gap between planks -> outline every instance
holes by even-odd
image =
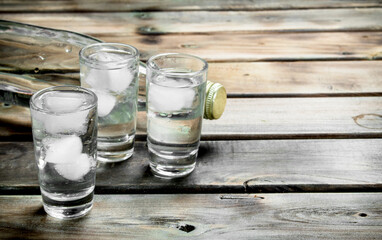
[[[381,2],[377,0],[353,1],[316,1],[312,0],[298,1],[299,0],[290,1],[286,4],[282,1],[277,1],[257,0],[255,5],[252,1],[247,0],[237,1],[202,1],[198,2],[190,1],[152,1],[148,2],[116,1],[105,0],[100,3],[85,1],[76,1],[76,4],[70,4],[70,2],[58,2],[54,4],[48,5],[43,1],[33,1],[33,3],[22,1],[3,1],[3,6],[0,10],[0,12],[25,13],[30,12],[42,12],[46,13],[65,12],[121,12],[138,11],[142,12],[155,11],[225,11],[255,11],[278,10],[320,9],[345,8],[362,8],[381,7]]]

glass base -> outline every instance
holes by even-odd
[[[131,150],[120,152],[113,152],[97,151],[97,160],[108,163],[119,162],[129,159],[133,154],[134,148],[130,149]]]
[[[185,177],[194,171],[196,163],[188,166],[184,166],[180,168],[178,167],[173,167],[155,164],[151,162],[150,161],[150,165],[151,171],[156,177],[168,179]]]
[[[97,138],[98,143],[97,144],[97,160],[104,162],[110,163],[123,161],[128,159],[133,155],[134,147],[135,135],[132,135],[128,137],[116,137],[112,138],[100,137]]]
[[[197,149],[188,154],[184,155],[172,155],[162,154],[154,150],[150,142],[148,142],[149,150],[149,158],[151,171],[156,177],[165,178],[177,178],[184,177],[190,174],[195,169],[196,163],[196,158],[198,153]]]
[[[74,219],[82,217],[86,215],[91,209],[93,205],[93,201],[90,202],[79,206],[66,207],[60,206],[54,206],[43,203],[43,206],[46,213],[51,216],[55,218],[62,219]]]
[[[188,175],[195,169],[198,150],[197,148],[190,152],[172,151],[163,151],[163,147],[151,143],[150,139],[148,139],[149,161],[151,170],[154,175],[161,178],[167,178],[167,179],[184,177]],[[158,151],[155,149],[162,149]]]

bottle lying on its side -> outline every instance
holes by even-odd
[[[41,89],[53,86],[62,85],[80,85],[79,76],[79,58],[78,54],[81,48],[87,45],[103,41],[86,35],[73,32],[53,29],[8,21],[0,20],[0,59],[0,103],[29,107],[29,100],[33,93]],[[206,89],[206,98],[204,110],[204,119],[218,119],[224,111],[226,100],[226,91],[221,84],[208,81]],[[140,62],[139,73],[139,86],[138,107],[139,111],[145,111],[146,91],[146,67],[144,63]]]

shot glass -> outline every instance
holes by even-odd
[[[80,217],[89,212],[93,204],[93,195],[95,184],[96,170],[96,166],[97,113],[97,98],[94,93],[86,89],[76,86],[61,86],[43,89],[37,92],[30,98],[30,105],[35,156],[38,168],[38,175],[44,210],[51,216],[62,219],[67,219]]]
[[[149,161],[152,172],[158,177],[169,178],[183,177],[191,173],[195,168],[200,139],[202,124],[206,91],[206,83],[208,64],[202,59],[192,55],[172,53],[167,53],[154,56],[149,59],[147,65],[147,85],[146,89],[147,93],[147,141],[149,153]]]
[[[84,47],[80,52],[80,70],[81,86],[91,89],[98,96],[98,160],[105,162],[117,162],[125,160],[133,155],[136,127],[137,106],[138,84],[139,54],[137,49],[129,45],[116,43],[98,43]]]

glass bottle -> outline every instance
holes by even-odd
[[[5,107],[9,107],[9,105],[29,106],[29,100],[33,93],[44,88],[60,85],[79,85],[79,61],[78,52],[85,46],[103,41],[83,34],[63,30],[59,30],[3,20],[0,20],[0,100],[3,104],[0,108]],[[218,119],[223,113],[226,102],[226,92],[224,88],[221,84],[208,81],[207,88],[204,117],[206,119]],[[139,79],[138,110],[145,111],[146,91],[146,65],[140,61],[139,70],[140,74]]]

